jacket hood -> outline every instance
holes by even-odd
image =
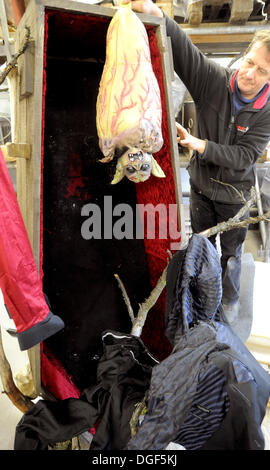
[[[172,343],[176,333],[184,334],[191,327],[201,321],[212,321],[216,320],[216,315],[221,304],[222,294],[222,272],[219,254],[211,242],[205,237],[198,234],[193,234],[186,249],[180,251],[174,255],[168,267],[167,280],[166,320],[166,335]]]

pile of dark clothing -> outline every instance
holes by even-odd
[[[167,282],[166,329],[167,335],[174,347],[171,355],[153,369],[148,398],[148,411],[141,427],[128,445],[128,449],[163,449],[171,442],[179,444],[189,450],[204,449],[213,450],[264,449],[264,440],[261,430],[261,423],[265,413],[270,391],[270,377],[258,363],[230,327],[224,315],[221,304],[222,292],[221,270],[219,256],[212,244],[205,238],[194,233],[186,250],[179,251],[173,258],[168,268]]]
[[[99,422],[90,450],[120,450],[156,450],[165,449],[171,442],[188,450],[261,450],[265,447],[261,427],[270,393],[270,377],[250,353],[232,329],[226,319],[221,305],[222,289],[220,259],[216,250],[207,238],[194,234],[191,238],[187,247],[174,255],[168,267],[167,280],[166,333],[173,346],[172,354],[158,364],[138,338],[109,331],[103,335],[104,355],[100,361],[96,386],[85,391],[79,399],[70,399],[55,403],[40,401],[24,415],[16,430],[15,449],[46,449],[49,443],[66,440],[83,432]],[[135,436],[131,437],[129,424],[136,405],[145,398],[147,411],[139,425]]]
[[[15,442],[15,450],[46,450],[55,444],[70,440],[75,436],[79,436],[85,434],[91,430],[94,434],[91,443],[91,450],[122,450],[131,436],[130,421],[136,406],[144,397],[149,385],[153,366],[158,363],[147,350],[140,338],[107,330],[102,336],[103,348],[103,354],[99,362],[97,370],[97,384],[88,388],[81,394],[80,399],[70,398],[59,401],[40,400],[24,415],[16,427]]]

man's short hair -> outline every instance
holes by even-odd
[[[253,38],[246,51],[246,53],[249,52],[254,45],[254,44],[259,42],[266,47],[269,53],[270,53],[270,29],[268,30],[260,30],[255,33]]]

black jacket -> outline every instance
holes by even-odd
[[[104,351],[98,365],[96,384],[86,389],[78,399],[70,398],[54,402],[46,400],[40,400],[25,413],[16,427],[14,450],[47,450],[49,445],[69,440],[87,431],[96,426],[97,430],[91,443],[91,450],[120,450],[125,446],[131,435],[130,420],[137,405],[144,397],[149,385],[152,368],[157,362],[145,347],[140,338],[128,334],[110,331],[106,331],[102,336]]]
[[[254,166],[257,159],[262,155],[270,139],[270,115],[269,86],[260,98],[252,104],[248,105],[237,114],[234,121],[232,113],[232,98],[235,84],[236,72],[221,66],[203,55],[179,26],[166,15],[166,22],[167,34],[171,38],[175,70],[189,91],[196,105],[197,121],[197,136],[207,141],[203,155],[194,152],[189,165],[190,181],[192,187],[212,200],[227,203],[240,203],[239,197],[233,188],[217,183],[213,179],[230,184],[246,194],[254,184]]]

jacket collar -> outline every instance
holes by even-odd
[[[269,83],[262,95],[256,100],[254,102],[252,106],[252,108],[258,110],[263,108],[267,101],[269,94],[270,89],[270,85]],[[232,93],[234,92],[235,82],[237,75],[239,70],[236,70],[231,79],[230,85]]]

